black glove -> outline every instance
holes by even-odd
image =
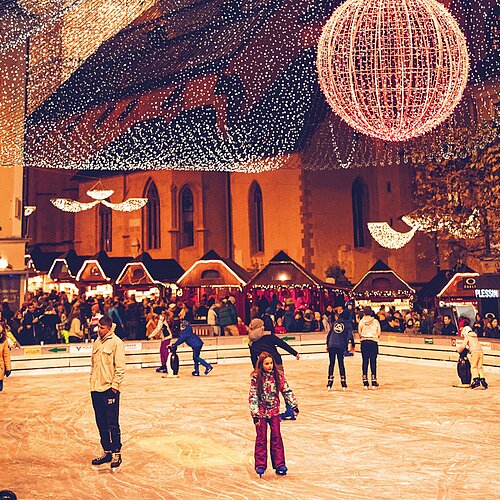
[[[252,417],[253,419],[254,424],[256,424],[259,420],[259,418],[257,417]]]
[[[11,375],[11,370],[6,370],[5,372],[5,376],[8,377]]]

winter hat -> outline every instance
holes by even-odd
[[[180,328],[181,330],[185,330],[189,325],[189,322],[185,320],[182,320],[180,324]]]
[[[373,311],[371,307],[367,306],[366,305],[363,309],[363,314],[367,316],[371,316],[373,313]]]

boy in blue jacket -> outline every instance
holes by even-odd
[[[178,348],[177,347],[185,342],[193,351],[194,370],[192,373],[193,376],[199,376],[199,364],[202,364],[205,368],[205,375],[207,375],[213,370],[212,366],[200,357],[201,352],[203,345],[203,341],[193,332],[192,328],[187,321],[182,321],[180,326],[181,330],[180,336],[174,344],[173,343],[172,349]]]

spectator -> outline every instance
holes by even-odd
[[[485,337],[492,338],[500,338],[499,326],[498,321],[495,317],[491,321],[490,326],[484,330]]]
[[[455,325],[452,321],[452,319],[450,315],[444,315],[443,318],[443,322],[442,335],[456,336],[458,335],[458,331],[456,326]]]
[[[294,319],[290,327],[291,328],[287,328],[287,331],[292,332],[303,332],[304,330],[304,319],[302,311],[298,310],[295,311]]]
[[[480,314],[476,314],[475,319],[475,321],[472,327],[472,328],[477,335],[478,337],[482,337],[484,334],[484,323]]]
[[[69,327],[69,343],[76,343],[83,342],[84,338],[84,332],[81,319],[81,312],[80,308],[77,303],[73,308],[68,318],[67,323]]]
[[[136,302],[135,298],[135,294],[132,294],[126,306],[125,313],[125,338],[132,340],[138,340],[144,338],[145,328],[143,332],[142,328],[144,323],[144,316],[143,311],[142,304]]]
[[[221,336],[221,329],[219,321],[218,312],[220,307],[220,303],[216,302],[218,303],[214,303],[209,307],[207,315],[207,321],[208,325],[212,326],[214,334],[214,336]]]
[[[238,317],[238,322],[237,326],[238,330],[240,336],[247,335],[248,333],[248,328],[243,321],[242,318]]]
[[[218,314],[219,318],[220,325],[224,335],[233,336],[238,335],[237,322],[238,315],[234,304],[235,300],[232,296],[223,301],[222,307],[220,309]]]
[[[125,325],[119,310],[119,300],[114,300],[112,305],[109,309],[107,314],[111,318],[112,322],[116,325],[115,333],[118,337],[123,338],[125,331]]]
[[[440,315],[439,314],[436,318],[436,322],[435,322],[432,330],[432,334],[435,335],[442,335],[442,331],[444,326],[443,319],[444,318]]]
[[[418,329],[417,328],[414,323],[414,321],[411,317],[407,322],[406,327],[404,331],[404,334],[410,335],[414,335],[419,333]]]
[[[286,332],[286,330],[284,326],[283,325],[283,318],[281,317],[280,316],[277,320],[275,328],[275,334],[285,334]]]

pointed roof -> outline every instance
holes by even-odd
[[[76,254],[75,250],[71,249],[54,260],[48,273],[51,279],[62,281],[75,278],[84,261],[90,258],[89,256],[80,256]]]
[[[218,253],[211,249],[197,261],[181,276],[177,282],[178,286],[185,287],[212,286],[222,286],[243,287],[250,279],[252,275],[231,259],[220,257]]]
[[[25,256],[27,266],[32,268],[34,271],[45,274],[49,271],[55,259],[59,257],[63,252],[43,252],[39,245],[35,245]]]
[[[184,270],[175,259],[153,259],[148,252],[144,252],[135,258],[133,261],[126,263],[116,281],[117,284],[125,283],[127,275],[134,272],[133,269],[143,268],[145,278],[149,284],[167,284],[176,283],[179,278],[184,272]],[[131,275],[129,281],[134,280]],[[132,285],[132,282],[126,284]]]
[[[374,265],[370,268],[370,271],[392,271],[392,270],[386,263],[379,259],[378,259]]]
[[[408,297],[414,295],[416,291],[393,270],[387,264],[380,260],[378,260],[355,286],[352,290],[353,297],[366,298],[378,293],[378,296],[385,297]]]
[[[283,251],[279,251],[269,262],[266,266],[255,275],[250,281],[247,286],[253,287],[266,286],[292,286],[290,287],[307,285],[314,286],[327,286],[324,282],[308,271],[301,265]]]
[[[76,280],[80,281],[99,282],[108,282],[117,278],[126,264],[133,259],[130,257],[109,257],[105,251],[100,251],[94,256],[86,259],[82,264],[76,276]]]

